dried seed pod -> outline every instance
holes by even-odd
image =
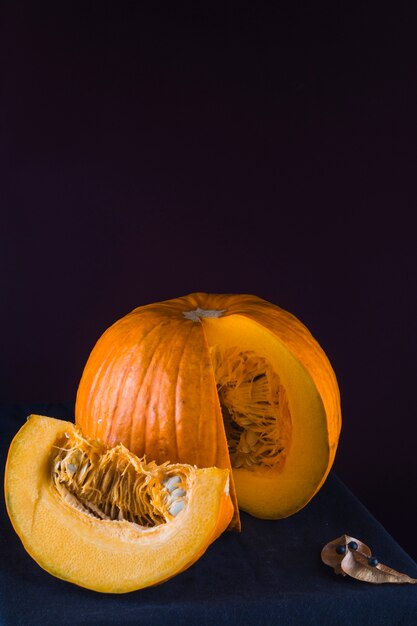
[[[412,578],[389,567],[382,564],[373,556],[369,547],[358,539],[345,535],[341,536],[325,545],[321,553],[321,558],[324,563],[332,567],[337,574],[348,575],[358,580],[377,584],[386,583],[408,583],[413,584],[417,583],[417,579]]]

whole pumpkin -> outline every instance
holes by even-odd
[[[274,519],[289,516],[307,504],[323,484],[334,460],[341,426],[340,396],[335,374],[324,352],[305,326],[292,314],[256,296],[195,293],[189,295],[137,308],[106,330],[93,349],[86,364],[78,389],[76,401],[76,421],[86,436],[104,441],[109,447],[121,443],[138,456],[145,455],[156,462],[187,463],[202,467],[232,468],[232,494],[240,508],[258,517]],[[234,528],[239,526],[238,510],[235,505]]]

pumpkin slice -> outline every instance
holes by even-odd
[[[340,396],[335,374],[324,351],[305,326],[292,314],[256,296],[198,293],[137,308],[111,326],[97,342],[86,364],[77,393],[76,420],[84,433],[113,445],[120,442],[139,455],[145,454],[161,463],[167,460],[233,469],[231,491],[240,508],[258,517],[275,519],[291,515],[308,503],[325,481],[335,456],[341,425]],[[239,528],[238,509],[236,505],[232,527]]]
[[[229,493],[229,471],[215,468],[198,469],[189,465],[145,463],[122,446],[110,448],[99,442],[87,439],[72,423],[33,414],[16,435],[11,444],[6,465],[5,490],[7,509],[11,520],[27,551],[39,565],[56,577],[96,591],[115,593],[124,593],[165,581],[193,564],[229,524],[233,511]]]

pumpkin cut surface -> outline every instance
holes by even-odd
[[[243,295],[214,295],[199,293],[137,308],[109,328],[98,341],[86,364],[77,394],[76,420],[83,432],[113,445],[120,442],[139,455],[145,454],[159,462],[170,461],[193,463],[200,467],[215,465],[232,470],[232,496],[240,508],[258,517],[275,519],[288,516],[300,509],[317,493],[326,478],[334,460],[341,426],[340,398],[336,378],[327,356],[308,330],[297,318],[286,311],[255,296]],[[239,528],[237,505],[232,526]]]
[[[16,435],[10,447],[5,473],[5,495],[9,516],[28,553],[46,570],[55,576],[84,587],[102,592],[124,593],[162,582],[181,572],[195,562],[228,525],[233,513],[229,490],[229,471],[215,468],[198,469],[186,464],[166,464],[147,463],[130,452],[122,445],[112,448],[83,436],[74,424],[42,416],[32,415]]]

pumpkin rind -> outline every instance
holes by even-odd
[[[227,526],[232,516],[232,506],[228,490],[228,471],[213,468],[201,469],[187,468],[190,478],[190,490],[186,508],[166,523],[146,528],[126,521],[97,519],[74,508],[59,496],[51,481],[51,455],[60,438],[72,435],[75,424],[43,416],[32,415],[16,435],[10,446],[5,472],[5,498],[10,519],[26,550],[40,566],[56,577],[96,591],[112,593],[124,593],[163,582],[187,568],[196,561]]]
[[[227,443],[210,352],[214,342],[227,343],[228,334],[234,334],[238,346],[240,340],[252,350],[277,360],[277,367],[293,371],[294,382],[290,404],[295,407],[297,391],[303,391],[306,399],[304,415],[301,407],[297,409],[297,440],[292,446],[304,439],[303,428],[314,436],[310,451],[305,440],[299,454],[310,456],[310,465],[296,461],[300,466],[299,471],[252,471],[232,469],[240,507],[259,517],[277,518],[290,515],[308,502],[323,484],[334,460],[341,426],[340,396],[335,374],[324,352],[308,330],[296,317],[280,308],[255,296],[195,293],[186,296],[138,308],[111,326],[98,341],[86,364],[77,394],[76,407],[76,421],[87,435],[102,439],[111,445],[121,441],[138,455],[144,454],[159,461],[188,462],[203,468],[211,465],[231,469]],[[233,524],[238,527],[237,509]]]

